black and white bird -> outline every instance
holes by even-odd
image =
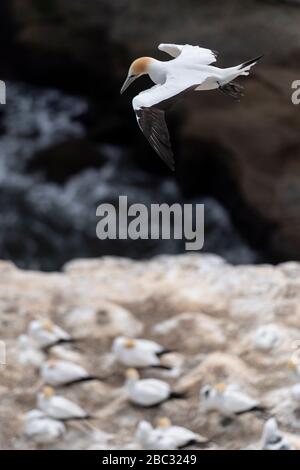
[[[43,351],[41,351],[37,343],[30,337],[27,335],[23,334],[18,337],[18,359],[19,363],[25,366],[32,366],[38,368],[44,363],[45,359],[45,355]]]
[[[62,396],[56,395],[53,388],[49,386],[45,386],[42,391],[38,394],[37,399],[37,404],[38,408],[50,417],[54,419],[65,421],[70,420],[82,419],[86,419],[90,417],[80,406],[68,399]]]
[[[220,383],[213,387],[209,385],[204,386],[200,391],[200,401],[205,411],[216,411],[225,417],[232,417],[254,411],[265,411],[265,408],[257,401],[240,390],[238,386]]]
[[[28,326],[28,334],[37,344],[41,349],[46,349],[57,344],[73,342],[71,335],[62,328],[55,324],[49,319],[35,319],[30,322]]]
[[[134,80],[147,73],[156,85],[147,90],[140,93],[133,100],[133,106],[139,126],[152,147],[172,171],[175,167],[174,158],[170,142],[169,134],[165,120],[165,111],[175,100],[191,91],[202,91],[218,89],[236,99],[240,97],[242,87],[231,82],[241,75],[248,75],[251,68],[262,56],[256,58],[236,66],[227,68],[221,68],[211,65],[217,61],[217,54],[212,50],[193,45],[161,44],[157,47],[174,58],[168,61],[160,61],[150,57],[142,57],[135,60],[131,65],[126,79],[121,89],[122,94]]]
[[[295,450],[289,442],[287,438],[279,429],[275,418],[270,418],[264,425],[262,437],[261,442],[261,450]]]
[[[35,409],[28,412],[25,416],[25,420],[24,433],[27,438],[32,440],[38,444],[47,444],[52,443],[56,441],[65,433],[66,429],[64,423],[58,420],[48,417],[43,411]]]
[[[165,348],[156,342],[144,339],[136,339],[124,337],[117,337],[113,343],[112,350],[116,358],[119,362],[127,367],[139,368],[154,367],[167,369],[171,368],[161,363],[161,357],[171,351]]]
[[[139,422],[136,433],[136,437],[143,449],[164,450],[171,450],[182,449],[192,445],[197,446],[208,442],[208,439],[184,427],[172,425],[171,419],[163,417],[158,420],[157,426],[155,429],[149,422],[144,420]]]
[[[40,369],[41,377],[46,384],[53,386],[69,385],[85,381],[94,380],[97,378],[91,375],[87,370],[80,365],[74,363],[70,361],[50,359],[43,363]]]
[[[184,394],[173,392],[170,385],[166,382],[158,379],[147,378],[141,379],[136,369],[129,368],[126,372],[126,383],[125,385],[129,400],[134,404],[145,407],[152,407],[173,398],[182,398]]]

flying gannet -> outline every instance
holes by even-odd
[[[52,418],[64,421],[76,419],[86,419],[90,417],[80,406],[70,400],[66,398],[61,396],[55,395],[53,388],[48,386],[45,386],[42,391],[38,394],[37,399],[37,404],[38,408]]]
[[[174,58],[168,61],[160,61],[150,57],[137,58],[131,65],[126,79],[121,89],[122,94],[134,80],[147,73],[156,85],[138,94],[133,100],[133,106],[139,126],[152,147],[172,171],[175,167],[174,158],[170,142],[169,134],[165,120],[165,111],[177,99],[184,96],[188,91],[209,90],[218,89],[236,99],[240,97],[242,87],[231,82],[241,75],[248,75],[251,68],[262,56],[233,67],[223,69],[210,65],[216,62],[217,56],[214,51],[197,46],[169,44],[161,44],[157,47]]]
[[[169,399],[176,398],[182,398],[184,395],[172,391],[170,386],[168,383],[161,380],[148,378],[144,379],[140,379],[140,377],[136,369],[129,368],[126,372],[126,387],[129,399],[133,403],[141,406],[148,407],[154,406],[159,404]]]
[[[161,357],[165,354],[171,352],[170,350],[153,341],[142,339],[135,339],[123,337],[117,337],[113,343],[112,350],[116,358],[119,362],[127,367],[139,368],[154,367],[166,369],[170,369],[171,368],[161,363]]]
[[[54,442],[64,434],[66,430],[65,426],[62,422],[52,418],[49,418],[43,411],[35,409],[28,412],[25,416],[25,421],[24,432],[25,436],[39,444],[46,444]]]
[[[270,418],[264,425],[262,437],[261,442],[261,446],[262,450],[294,450],[294,449],[289,442],[284,434],[280,431],[279,431],[277,423],[275,418]]]
[[[51,346],[62,343],[72,342],[71,336],[64,330],[60,327],[54,324],[51,320],[47,319],[37,319],[31,321],[28,326],[28,335],[34,339],[41,349],[46,349]]]
[[[63,360],[50,359],[41,365],[40,371],[41,377],[45,383],[52,386],[69,385],[85,381],[97,379],[88,373],[88,371],[81,366],[72,362]]]
[[[226,385],[221,383],[213,387],[209,385],[202,387],[200,391],[200,397],[201,403],[206,411],[217,411],[222,415],[226,417],[232,417],[235,415],[239,415],[253,411],[263,411],[266,409],[260,405],[258,401],[250,397],[241,391],[240,391],[238,387],[234,385]]]

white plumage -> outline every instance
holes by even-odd
[[[18,347],[19,351],[18,358],[19,363],[25,366],[32,366],[38,368],[42,365],[45,359],[45,354],[38,349],[37,345],[33,339],[28,336],[23,334],[19,336],[18,341]]]
[[[206,411],[210,411],[214,410],[217,411],[224,416],[230,416],[260,409],[261,407],[258,401],[241,392],[237,386],[233,385],[232,386],[223,384],[219,384],[214,387],[207,385],[200,390],[200,399],[202,405]]]
[[[175,98],[189,91],[209,90],[218,89],[237,99],[240,95],[240,87],[230,83],[240,75],[248,75],[251,68],[258,61],[260,57],[234,67],[226,68],[219,68],[210,64],[216,62],[216,53],[209,49],[189,45],[161,44],[157,47],[172,56],[173,60],[165,61],[160,61],[150,57],[145,57],[135,60],[130,67],[127,77],[121,90],[121,94],[137,78],[147,73],[156,85],[149,89],[138,94],[133,100],[133,106],[139,126],[152,147],[171,169],[174,170],[174,159],[164,115],[164,111],[171,105]]]
[[[151,424],[147,421],[142,420],[138,425],[136,433],[136,438],[139,443],[143,449],[148,450],[175,450],[176,448],[174,441],[172,440],[161,430],[154,429]]]
[[[126,387],[130,401],[141,406],[153,406],[158,404],[168,399],[172,394],[170,385],[162,380],[148,378],[144,379],[140,379],[137,371],[133,369],[129,369],[126,373],[127,380],[126,381]]]
[[[292,386],[291,391],[292,398],[297,402],[300,402],[300,383],[299,383]]]
[[[259,327],[256,331],[253,337],[253,346],[257,349],[265,351],[272,349],[277,345],[279,341],[281,336],[281,332],[277,325],[270,324],[268,325],[264,325]]]
[[[166,351],[162,346],[155,342],[149,340],[141,339],[134,339],[123,337],[119,337],[114,340],[112,350],[116,358],[119,362],[127,367],[142,368],[142,367],[157,366],[161,364],[160,356]]]
[[[52,386],[58,386],[66,384],[75,381],[87,378],[91,375],[81,366],[68,361],[51,359],[42,365],[40,370],[41,376],[44,382]]]
[[[60,421],[50,418],[43,412],[39,410],[32,410],[26,414],[25,419],[24,434],[30,439],[34,441],[39,444],[47,444],[55,442],[59,438],[65,433],[66,429],[64,424]]]
[[[143,420],[138,425],[136,433],[136,437],[144,449],[151,449],[156,450],[161,449],[170,450],[181,449],[191,444],[198,444],[207,442],[208,440],[184,427],[178,426],[173,426],[170,420],[166,418],[161,418],[158,423],[158,427],[154,428],[149,422]]]
[[[271,418],[265,423],[262,436],[261,445],[262,450],[294,450],[294,449],[289,442],[285,435],[280,431],[279,431],[277,423],[275,418]]]
[[[78,405],[70,400],[64,397],[60,396],[54,394],[54,390],[50,387],[44,387],[43,391],[38,394],[37,399],[37,404],[40,409],[50,417],[56,419],[61,420],[80,419],[84,419],[89,417],[87,413]]]
[[[28,332],[29,336],[35,340],[39,347],[44,348],[48,347],[60,341],[71,341],[71,336],[65,331],[60,327],[56,325],[50,320],[46,319],[41,320],[32,320],[29,324],[28,328]]]

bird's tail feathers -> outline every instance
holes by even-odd
[[[164,355],[169,354],[176,352],[176,350],[174,349],[170,349],[166,348],[161,351],[157,353],[156,352],[156,356],[160,357]]]
[[[65,387],[67,387],[81,383],[89,381],[95,381],[93,380],[100,381],[101,381],[101,378],[96,376],[91,376],[93,375],[89,376],[88,376],[76,379],[73,380],[64,384]]]
[[[180,392],[172,391],[169,397],[171,399],[185,399],[187,398],[187,394],[184,392]]]
[[[172,370],[172,366],[161,364],[157,364],[153,365],[149,366],[149,367],[157,369],[166,370],[170,370],[168,371]]]
[[[261,55],[244,63],[239,65],[238,68],[239,72],[240,71],[239,75],[249,75],[250,69],[264,56],[262,55]]]

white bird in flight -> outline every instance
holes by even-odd
[[[255,58],[237,66],[226,68],[220,68],[210,65],[216,62],[217,56],[214,51],[197,46],[169,44],[161,44],[157,47],[174,58],[168,61],[160,61],[150,57],[137,58],[131,65],[126,79],[121,89],[122,94],[134,80],[147,73],[156,85],[138,94],[133,100],[133,106],[139,126],[152,147],[168,166],[172,170],[176,169],[167,126],[165,120],[165,110],[177,99],[190,91],[202,91],[218,89],[236,99],[240,97],[242,87],[231,82],[241,75],[248,75],[251,68],[262,56]]]
[[[68,399],[62,396],[55,395],[54,391],[52,387],[47,386],[37,395],[37,402],[38,408],[52,418],[65,421],[75,419],[86,419],[90,417],[80,406]]]
[[[26,437],[34,441],[39,444],[46,444],[54,442],[64,434],[66,430],[64,423],[55,419],[48,417],[43,411],[35,409],[30,411],[26,414],[25,419],[24,433]]]
[[[174,398],[182,398],[182,394],[173,392],[169,384],[161,380],[148,378],[141,379],[136,369],[131,369],[126,370],[126,387],[129,399],[131,402],[140,406],[149,407],[157,405],[169,399]]]
[[[165,348],[156,342],[144,339],[136,339],[124,337],[117,337],[113,343],[112,350],[116,358],[119,362],[127,367],[139,368],[150,367],[155,367],[169,369],[171,368],[161,363],[161,357],[165,354],[171,352],[170,350]]]

